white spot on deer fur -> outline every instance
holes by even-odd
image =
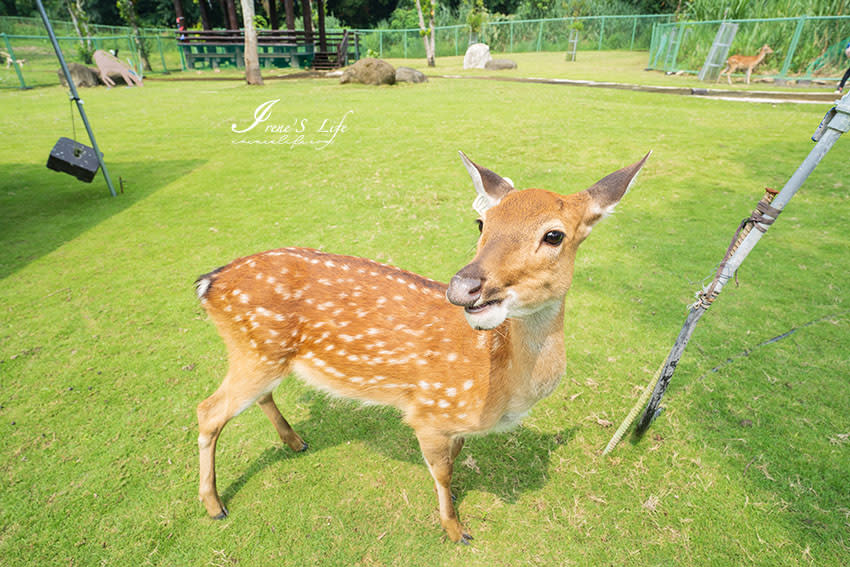
[[[346,359],[352,362],[356,362],[360,360],[360,358],[356,355],[349,355]]]
[[[458,407],[461,408],[465,407],[467,405],[467,401],[465,400],[463,400],[458,403]]]
[[[319,278],[317,281],[319,284],[327,286],[332,286],[333,284],[331,281],[326,278]]]
[[[331,268],[335,267],[335,264],[330,260],[326,260],[324,263],[325,266],[329,268]]]
[[[231,312],[232,310],[232,306],[229,304],[225,306],[224,309],[225,312]]]
[[[417,364],[423,366],[428,364],[428,361],[420,358],[420,359],[417,360]]]
[[[320,260],[313,258],[315,259],[311,259],[310,262],[312,264],[317,264],[321,261]]]
[[[304,358],[309,359],[311,359],[315,357],[315,354],[311,351],[309,351],[304,354]]]
[[[242,293],[240,289],[237,288],[232,291],[232,295],[236,296],[241,294]]]
[[[463,385],[463,389],[466,391],[472,388],[474,384],[474,381],[472,380],[466,380]]]
[[[257,348],[257,344],[255,340],[251,339],[250,342],[251,347],[255,349]]]
[[[351,379],[349,380],[354,383],[362,383],[364,380],[364,378],[357,376],[349,378]]]
[[[333,344],[329,344],[325,347],[325,351],[330,351],[336,348]]]
[[[397,302],[401,302],[405,299],[400,295],[395,295],[392,299]]]
[[[456,388],[452,387],[446,389],[446,395],[450,397],[454,397],[455,396],[457,392]]]
[[[449,407],[450,405],[451,404],[447,401],[442,399],[437,402],[438,407],[445,409]]]
[[[477,342],[477,348],[481,349],[485,349],[487,346],[487,337],[486,333],[480,332],[478,333]]]
[[[275,320],[280,322],[284,321],[285,317],[281,314],[275,314],[274,318]]]
[[[268,276],[266,280],[268,284],[272,284],[276,283],[276,278],[272,276]]]
[[[465,419],[468,415],[469,414],[463,413],[458,415],[457,414],[457,418],[461,419]]]
[[[313,361],[315,365],[321,367],[325,367],[327,364],[324,360],[318,359],[316,359]]]
[[[242,315],[238,314],[237,315],[233,317],[234,321],[239,322],[243,320],[243,319]]]
[[[430,384],[424,381],[420,381],[418,384],[420,388],[427,391],[430,388]]]
[[[279,332],[273,329],[268,329],[269,334],[273,337],[277,337],[279,334]]]
[[[449,353],[446,358],[449,362],[453,362],[457,360],[458,356],[456,353]]]
[[[263,278],[263,276],[262,272],[257,272],[256,276],[255,274],[255,279],[259,280]]]
[[[427,406],[432,406],[435,404],[434,400],[430,399],[423,398],[419,397],[419,402]]]
[[[249,267],[254,268],[256,266],[256,262],[253,260],[251,260],[247,263]]]

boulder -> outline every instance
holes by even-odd
[[[90,68],[78,63],[68,63],[68,67],[72,78],[78,87],[94,87],[100,85],[99,74],[97,69]],[[68,87],[65,76],[61,68],[57,72],[61,83],[64,87]]]
[[[485,64],[485,68],[489,70],[497,70],[514,69],[518,67],[515,61],[508,59],[492,59]]]
[[[487,62],[491,60],[490,50],[488,45],[481,43],[477,43],[469,46],[464,56],[463,67],[465,69],[484,69]]]
[[[345,69],[339,83],[358,83],[375,85],[390,84],[395,84],[396,80],[396,75],[394,67],[388,63],[382,60],[373,58],[365,58],[358,61],[351,66]]]
[[[408,67],[400,67],[396,69],[395,76],[396,82],[402,82],[419,83],[426,82],[428,79],[422,72]]]

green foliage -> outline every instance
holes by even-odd
[[[92,64],[93,60],[93,54],[95,50],[94,44],[89,42],[83,41],[79,41],[76,45],[77,56],[82,63],[87,64]]]
[[[254,25],[256,29],[270,29],[270,25],[267,19],[261,14],[255,14],[254,19]]]

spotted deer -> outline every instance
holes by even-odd
[[[753,56],[737,55],[733,55],[728,58],[724,69],[718,76],[717,83],[725,72],[727,75],[727,81],[731,86],[731,74],[740,69],[746,69],[746,84],[750,84],[750,79],[752,71],[765,59],[767,55],[775,52],[766,44],[762,46],[757,55]]]
[[[403,270],[361,258],[330,254],[306,248],[281,248],[241,258],[196,280],[197,295],[227,346],[230,367],[218,390],[198,405],[200,468],[199,496],[210,516],[220,520],[228,514],[216,489],[215,446],[224,424],[256,402],[273,424],[281,440],[294,451],[305,451],[307,445],[281,414],[272,397],[273,389],[291,372],[309,384],[334,395],[397,407],[415,434],[436,487],[441,523],[451,541],[466,543],[471,538],[458,520],[450,489],[453,464],[467,436],[507,428],[517,423],[537,401],[552,393],[565,371],[564,301],[572,280],[576,249],[598,221],[610,213],[628,189],[648,157],[606,176],[585,191],[565,196],[539,189],[515,190],[510,181],[460,155],[473,180],[480,233],[475,258],[445,284]]]

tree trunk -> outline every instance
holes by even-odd
[[[279,30],[279,21],[277,9],[277,0],[268,0],[268,11],[269,23],[270,29],[275,30]]]
[[[245,41],[244,49],[245,69],[246,82],[250,85],[263,85],[263,79],[260,71],[258,55],[257,38],[257,34],[254,22],[255,13],[253,0],[241,0]]]
[[[320,51],[327,51],[326,35],[325,26],[325,6],[323,0],[317,0],[318,20],[318,27],[320,46]]]
[[[427,64],[431,67],[435,67],[434,42],[434,5],[432,0],[427,0],[430,8],[429,19],[429,29],[426,29],[424,17],[420,0],[415,0],[418,14],[420,31],[421,31],[426,55]]]
[[[228,23],[228,29],[233,30],[239,30],[239,23],[234,0],[225,0],[227,11],[226,15]],[[253,3],[251,3],[252,22],[253,24],[253,13],[254,15]],[[244,9],[245,4],[244,0],[241,2]],[[243,20],[244,18],[244,10],[243,12]]]
[[[176,18],[185,18],[181,0],[173,0],[173,4],[175,9]]]
[[[295,29],[294,0],[284,0],[285,13],[286,17],[286,26],[287,30],[292,31],[296,30]]]
[[[212,29],[210,21],[209,12],[207,4],[207,0],[198,0],[198,4],[200,12],[201,21],[203,30],[210,30]]]
[[[310,0],[302,0],[302,7],[303,23],[306,41],[310,43],[313,41],[312,18],[312,13],[310,4]]]

